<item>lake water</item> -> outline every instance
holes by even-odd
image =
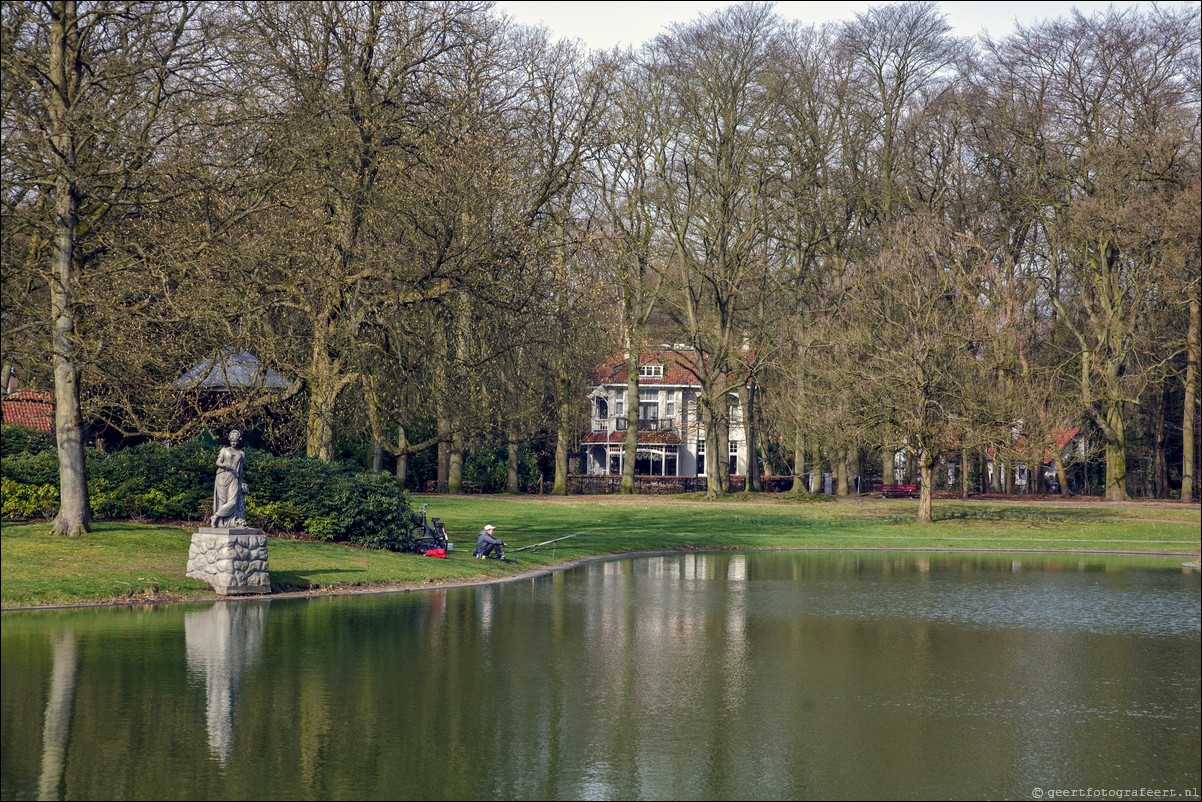
[[[1049,798],[1055,791],[1157,791],[1197,797],[1202,760],[1202,596],[1198,573],[1182,570],[1179,559],[1017,554],[776,552],[674,555],[600,562],[518,583],[396,594],[14,613],[2,615],[0,793],[3,799],[830,799]]]

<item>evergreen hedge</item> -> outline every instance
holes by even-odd
[[[312,459],[280,457],[247,448],[244,478],[248,485],[247,518],[251,525],[274,532],[305,532],[319,539],[397,551],[407,549],[416,520],[406,496],[389,475],[368,473],[349,463],[326,464]],[[211,511],[217,449],[195,441],[174,445],[151,442],[107,453],[88,448],[85,455],[93,515],[99,519],[176,520],[203,522]],[[26,445],[37,440],[6,425],[3,432],[3,518],[52,517],[58,511],[58,456],[46,440],[40,450]]]

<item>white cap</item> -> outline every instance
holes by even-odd
[[[496,529],[493,525],[489,524],[483,528],[487,531],[492,531]]]

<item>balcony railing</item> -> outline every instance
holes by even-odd
[[[648,432],[653,431],[677,431],[679,428],[679,418],[640,418],[638,422],[638,431]],[[626,431],[628,427],[628,420],[624,417],[614,419],[616,431]]]

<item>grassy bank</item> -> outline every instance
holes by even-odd
[[[444,520],[456,546],[447,560],[284,538],[268,539],[273,592],[324,592],[411,587],[500,579],[589,557],[646,551],[779,548],[1076,550],[1198,555],[1200,547],[1199,506],[1167,503],[1046,503],[937,501],[935,523],[919,524],[913,520],[916,503],[910,500],[852,499],[798,503],[781,496],[735,497],[715,504],[682,497],[624,497],[433,496],[413,498],[415,503],[430,502],[430,513]],[[49,536],[47,522],[0,526],[0,603],[5,608],[111,602],[217,598],[207,585],[184,576],[191,528],[125,523],[99,523],[90,534],[75,540]],[[470,559],[476,532],[487,523],[494,524],[511,549],[579,532],[575,537],[541,549],[516,554],[510,564]]]

